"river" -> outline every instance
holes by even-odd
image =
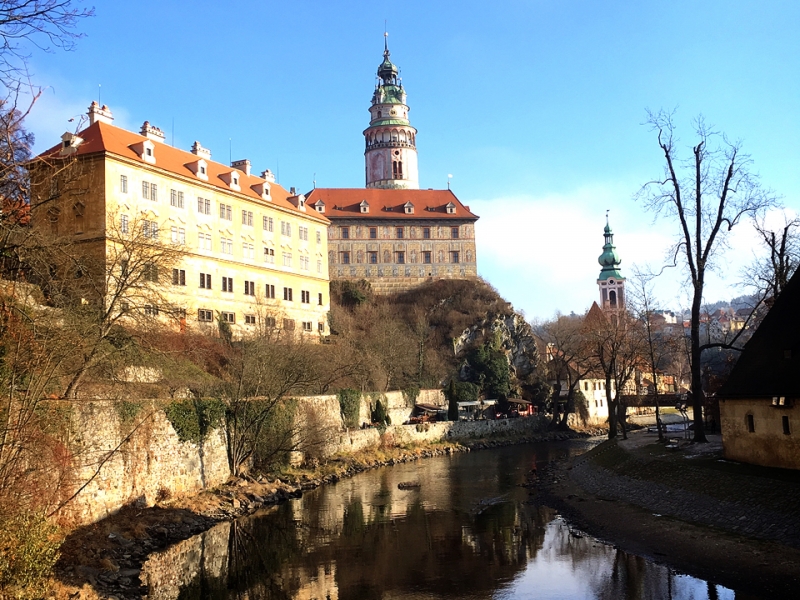
[[[584,442],[562,442],[508,447],[430,459],[373,470],[310,492],[298,499],[233,523],[225,523],[149,559],[143,572],[151,587],[150,599],[223,599],[240,598],[317,600],[548,599],[709,600],[734,599],[734,592],[624,552],[572,529],[554,510],[529,502],[535,491],[522,487],[534,466],[587,450]],[[398,489],[402,482],[414,482],[418,487]]]

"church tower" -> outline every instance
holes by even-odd
[[[625,309],[625,297],[624,293],[625,279],[620,273],[619,268],[621,261],[613,243],[613,233],[609,225],[607,215],[607,221],[604,231],[604,241],[603,252],[598,259],[601,269],[597,282],[600,290],[601,308],[610,311]]]
[[[364,131],[365,143],[366,188],[403,189],[419,189],[417,155],[415,141],[416,129],[411,126],[408,117],[409,108],[406,104],[406,93],[398,76],[399,70],[390,60],[390,53],[388,49],[388,34],[384,33],[385,41],[384,59],[377,70],[378,80],[370,108],[370,126]]]

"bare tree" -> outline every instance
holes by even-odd
[[[725,248],[725,235],[745,217],[755,217],[777,202],[769,191],[762,188],[756,175],[751,172],[752,161],[748,155],[743,153],[739,142],[732,142],[709,127],[701,117],[695,119],[694,128],[698,142],[691,147],[691,157],[682,160],[678,149],[672,112],[648,112],[648,124],[658,133],[657,140],[665,161],[664,177],[645,183],[639,195],[654,214],[678,220],[678,241],[673,249],[675,260],[680,256],[685,263],[692,289],[691,322],[691,386],[694,421],[694,442],[705,442],[703,411],[705,398],[702,385],[701,366],[700,313],[707,273],[716,255]]]
[[[755,228],[761,239],[767,256],[761,259],[757,259],[748,272],[755,273],[756,284],[766,297],[776,299],[797,268],[800,258],[800,240],[797,233],[797,229],[800,225],[800,218],[789,219],[784,213],[784,225],[776,231],[768,228],[763,219],[756,219]]]
[[[75,30],[79,20],[94,15],[94,8],[80,8],[81,0],[3,0],[0,5],[0,82],[8,88],[12,87],[26,77],[28,53],[25,47],[26,42],[46,51],[55,49],[72,50],[77,40],[84,35]]]
[[[583,317],[558,315],[555,319],[536,326],[536,333],[545,345],[546,362],[545,367],[546,377],[554,382],[552,396],[553,416],[552,425],[566,428],[569,414],[575,410],[575,393],[581,380],[595,367],[592,358],[592,348],[585,335]],[[564,383],[567,387],[566,403],[562,414],[559,409]]]

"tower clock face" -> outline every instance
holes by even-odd
[[[390,113],[393,117],[394,116],[398,113],[397,112],[395,109],[391,109]]]

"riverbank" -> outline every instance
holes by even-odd
[[[588,437],[587,433],[550,432],[517,438],[479,439],[455,443],[448,442],[419,444],[412,447],[380,447],[334,458],[313,468],[291,469],[271,477],[234,479],[221,486],[195,494],[172,498],[161,498],[157,506],[150,508],[127,506],[110,517],[89,526],[78,528],[67,537],[61,549],[62,556],[54,573],[53,590],[56,598],[116,598],[120,600],[141,598],[149,591],[138,581],[141,568],[150,555],[207,530],[215,524],[257,512],[271,510],[277,505],[317,487],[379,467],[411,462],[425,458],[522,443],[563,440]]]
[[[747,594],[754,598],[795,598],[800,580],[800,473],[733,463],[722,460],[721,437],[710,435],[710,444],[695,444],[681,440],[676,450],[669,450],[657,442],[657,435],[646,430],[631,432],[628,440],[607,441],[571,462],[553,465],[538,477],[538,488],[533,501],[556,508],[577,527],[628,552],[640,555],[678,570]]]

